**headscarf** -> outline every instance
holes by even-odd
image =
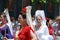
[[[26,16],[28,25],[31,26],[32,30],[33,28],[32,21],[31,12],[32,6],[27,6],[26,9]]]
[[[46,22],[44,10],[37,10],[35,13],[35,18],[37,16],[41,16],[42,18],[42,24],[43,22],[46,26]]]
[[[11,34],[13,35],[12,25],[11,22],[8,10],[9,9],[5,9],[4,12],[7,18],[8,23],[7,24],[9,27]]]
[[[26,15],[27,24],[33,29],[32,21],[31,12],[32,6],[27,6],[23,8],[22,11],[23,15],[27,14]]]
[[[37,10],[35,13],[35,17],[40,16],[42,17],[42,23],[41,21],[42,25],[42,29],[47,32],[44,33],[47,35],[49,35],[48,26],[47,28],[46,22],[44,10]],[[36,17],[33,25],[37,25],[38,24],[36,19]]]

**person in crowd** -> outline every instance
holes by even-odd
[[[54,30],[54,34],[56,35],[57,31],[57,27],[58,25],[55,19],[54,18],[52,26]]]
[[[46,26],[46,22],[44,12],[43,10],[37,10],[35,14],[35,22],[32,24],[35,25],[35,32],[39,40],[53,40],[53,37],[49,35],[48,27]]]
[[[20,25],[19,20],[15,20],[15,18],[13,17],[11,17],[11,22],[13,30],[13,35],[16,33],[17,29],[21,29],[21,23]]]
[[[16,21],[14,17],[11,17],[11,21],[13,26],[15,25]]]
[[[18,17],[17,23],[16,23],[20,31],[21,27],[22,29],[21,24],[19,19]],[[19,13],[19,15],[20,15],[20,14]]]
[[[60,17],[59,15],[56,19],[57,25],[58,23],[57,30],[58,31],[57,34],[60,35],[59,30],[60,32]]]
[[[52,25],[53,25],[53,20],[52,19],[48,19],[47,21],[48,31],[49,29],[49,33],[55,40],[56,37],[54,31],[54,29]]]
[[[32,18],[32,22],[33,22],[35,18],[33,16]]]
[[[2,14],[1,13],[0,19],[1,17],[0,22],[1,20],[0,31],[2,35],[3,35],[4,39],[12,39],[13,37],[11,34],[9,27],[7,24],[6,16]]]
[[[49,34],[53,36],[54,32],[54,30],[52,26],[53,22],[53,21],[54,20],[51,19],[47,20],[47,24],[49,32]]]
[[[60,40],[60,16],[57,16],[56,19],[56,23],[58,24],[57,27],[57,31],[56,36],[57,40]]]
[[[1,33],[1,29],[0,31],[0,40],[3,40],[3,35]],[[1,18],[0,16],[0,27],[2,23]]]
[[[11,23],[13,31],[13,35],[14,35],[16,31],[16,26],[17,28],[16,23],[16,21],[14,17],[11,17]]]
[[[20,14],[18,18],[20,21],[22,27],[17,36],[16,35],[16,39],[21,40],[37,40],[37,38],[35,34],[34,33],[33,29],[27,24],[26,19],[26,15],[22,15]]]

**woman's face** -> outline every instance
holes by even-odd
[[[22,15],[19,15],[18,20],[20,23],[23,23],[23,19]]]
[[[4,19],[4,15],[1,15],[1,18]]]
[[[1,15],[2,24],[3,24],[7,23],[6,18],[5,19],[4,15]]]
[[[41,16],[37,16],[36,19],[38,23],[41,23],[42,19],[42,17]]]
[[[49,20],[49,25],[52,25],[53,24],[53,20]]]

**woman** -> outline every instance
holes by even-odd
[[[35,25],[34,23],[35,27],[35,31],[37,32],[35,32],[39,40],[53,40],[53,38],[49,35],[48,28],[46,25],[46,22],[44,12],[43,10],[37,10],[35,15],[36,19],[35,17],[35,23],[34,21]]]
[[[23,15],[19,15],[18,19],[20,22],[22,27],[18,34],[18,36],[16,36],[16,39],[21,40],[37,40],[36,35],[35,36],[34,32],[31,27],[27,24],[26,19],[26,15],[21,16]]]
[[[9,27],[7,24],[6,17],[3,15],[0,16],[1,18],[1,20],[0,31],[4,38],[5,39],[12,39],[13,37],[10,32]]]
[[[53,36],[54,32],[54,30],[52,26],[53,22],[50,18],[48,21],[47,19],[48,30],[49,30],[49,34]]]
[[[54,20],[51,19],[47,20],[47,21],[49,33],[55,40],[56,37],[54,33],[54,29],[52,25],[53,25],[53,21]]]
[[[56,21],[58,25],[57,27],[57,31],[60,31],[60,17],[59,15],[56,19]],[[57,32],[58,34],[59,36],[59,32]]]

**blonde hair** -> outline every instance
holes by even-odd
[[[42,16],[39,15],[35,17],[37,18],[38,16],[41,17],[41,21],[42,19],[43,21]]]
[[[56,20],[60,20],[60,16],[58,16],[57,15]]]

